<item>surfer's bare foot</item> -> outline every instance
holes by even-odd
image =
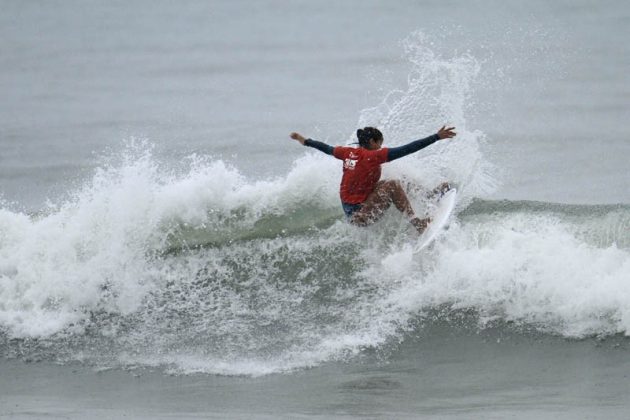
[[[443,182],[443,183],[439,185],[430,192],[427,194],[427,198],[432,198],[436,196],[440,196],[439,197],[443,196],[446,192],[450,190],[451,188],[450,184],[447,182]]]
[[[410,222],[417,230],[420,235],[424,232],[431,221],[431,218],[419,219],[421,218],[416,217],[412,219],[411,218]]]

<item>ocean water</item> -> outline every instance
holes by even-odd
[[[182,418],[627,418],[629,414],[630,246],[630,46],[630,7],[623,1],[495,2],[275,2],[2,2],[0,21],[0,346],[0,418]],[[460,198],[449,229],[426,251],[414,253],[415,232],[395,211],[367,230],[345,224],[338,197],[340,162],[288,139],[291,130],[333,144],[351,144],[355,128],[373,124],[383,130],[386,147],[433,134],[442,124],[456,125],[458,136],[384,166],[383,177],[402,179],[417,213],[431,212],[422,192],[447,179],[458,187]]]

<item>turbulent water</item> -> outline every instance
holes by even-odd
[[[164,365],[175,371],[255,375],[316,365],[324,361],[347,358],[365,349],[396,345],[417,322],[431,322],[463,311],[477,320],[478,329],[498,322],[506,328],[522,326],[568,337],[603,336],[628,333],[630,297],[625,283],[630,269],[629,206],[574,206],[543,203],[474,200],[460,208],[447,233],[427,252],[413,254],[413,231],[394,215],[366,232],[343,223],[332,189],[287,181],[299,178],[296,174],[263,185],[249,184],[219,162],[162,185],[152,177],[147,158],[102,174],[75,201],[44,215],[30,216],[3,211],[1,216],[2,250],[1,319],[6,352],[20,357],[87,361],[102,366]],[[222,176],[235,181],[217,187],[216,180]]]
[[[402,179],[419,214],[431,210],[422,192],[447,179],[462,192],[450,228],[425,252],[413,252],[414,230],[392,210],[383,221],[365,230],[345,224],[337,196],[341,169],[338,161],[315,151],[306,151],[285,175],[260,179],[244,175],[239,168],[215,156],[191,155],[177,166],[156,157],[149,139],[129,139],[120,151],[105,157],[89,179],[37,213],[20,212],[5,202],[0,211],[0,344],[5,355],[25,360],[82,361],[101,368],[157,366],[171,372],[257,375],[301,369],[336,360],[349,360],[371,350],[385,353],[428,324],[464,318],[478,329],[493,327],[571,337],[627,335],[630,328],[630,207],[626,205],[571,205],[526,201],[495,201],[482,198],[499,185],[497,171],[484,155],[485,134],[466,125],[471,85],[481,69],[478,62],[467,53],[446,60],[436,55],[420,32],[408,37],[403,46],[412,68],[407,87],[388,93],[379,105],[363,110],[357,125],[375,124],[392,134],[386,144],[399,145],[420,133],[429,133],[446,119],[458,127],[458,137],[386,166],[383,175]]]
[[[314,366],[330,360],[345,360],[371,348],[386,351],[422,325],[463,314],[481,329],[491,325],[576,337],[627,334],[630,324],[630,292],[626,285],[630,267],[630,207],[626,205],[567,205],[521,201],[492,201],[475,199],[476,189],[488,183],[488,179],[476,180],[467,165],[447,174],[464,192],[448,231],[427,252],[413,253],[414,231],[393,210],[384,221],[366,230],[345,224],[337,199],[338,163],[324,155],[311,152],[296,162],[293,170],[282,178],[251,182],[218,159],[192,157],[186,170],[166,170],[146,150],[151,147],[143,142],[130,144],[115,166],[103,166],[74,197],[39,214],[30,215],[4,210],[0,214],[0,316],[5,354],[29,360],[84,361],[102,367],[160,366],[170,371],[257,375]],[[418,211],[426,209],[417,180],[441,177],[436,159],[410,157],[398,170],[405,173],[411,197]],[[476,155],[479,137],[463,131],[461,141],[435,146],[442,161],[467,152]]]

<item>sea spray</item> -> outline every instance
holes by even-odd
[[[386,145],[396,146],[433,133],[443,125],[456,126],[458,136],[454,139],[436,143],[430,148],[385,166],[384,176],[402,178],[410,183],[430,188],[446,180],[459,185],[464,204],[474,197],[484,196],[498,189],[499,182],[494,175],[496,168],[482,155],[486,136],[480,131],[467,128],[466,112],[481,67],[477,60],[468,54],[447,58],[442,57],[430,47],[431,41],[424,33],[417,31],[402,41],[405,55],[411,66],[406,86],[389,92],[378,106],[363,110],[360,115],[359,126],[376,125],[384,132]]]

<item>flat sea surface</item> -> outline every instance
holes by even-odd
[[[630,418],[630,43],[630,3],[623,1],[481,1],[316,1],[0,1],[0,410],[0,418],[554,418]],[[341,162],[289,139],[292,130],[333,145],[351,144],[357,128],[370,125],[383,130],[386,148],[427,136],[445,124],[457,126],[458,136],[383,166],[383,177],[401,179],[417,212],[429,214],[433,205],[422,192],[447,179],[458,187],[459,201],[449,227],[428,250],[414,252],[415,232],[393,209],[376,225],[360,230],[345,223],[338,196]]]

